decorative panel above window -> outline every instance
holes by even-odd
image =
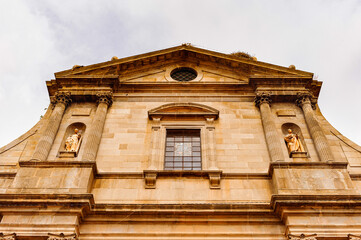
[[[215,109],[205,105],[193,103],[172,103],[170,104],[166,104],[154,109],[150,110],[148,113],[149,119],[153,120],[155,118],[172,117],[176,117],[191,118],[200,117],[204,119],[211,118],[215,120],[218,119],[219,115],[219,111]]]

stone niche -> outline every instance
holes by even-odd
[[[68,126],[65,132],[59,149],[58,156],[60,158],[73,158],[77,157],[80,150],[84,134],[86,129],[86,125],[85,124],[80,122],[76,122]],[[70,145],[73,144],[73,147]],[[75,141],[74,143],[74,139],[76,139]],[[78,135],[78,137],[75,136]]]
[[[302,132],[299,126],[293,123],[284,123],[281,128],[282,130],[283,136],[285,136],[285,138],[288,134],[288,130],[291,129],[293,134],[294,134],[297,136],[299,143],[302,147],[301,146],[302,150],[300,151],[293,152],[289,150],[288,145],[288,144],[285,139],[285,146],[287,149],[290,158],[307,158],[308,156],[308,152],[306,144],[303,137]]]

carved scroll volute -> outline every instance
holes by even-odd
[[[317,240],[317,234],[306,235],[302,234],[300,235],[296,235],[288,234],[288,239],[291,240]]]
[[[0,233],[0,240],[16,240],[16,234],[14,233],[10,234],[6,234]]]
[[[48,233],[48,240],[77,240],[77,237],[75,233],[74,234],[70,234],[66,235],[63,233],[58,234],[54,234]]]

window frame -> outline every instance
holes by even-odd
[[[219,110],[202,104],[189,102],[187,103],[168,103],[152,109],[148,111],[148,117],[150,121],[151,140],[150,149],[148,160],[148,167],[143,171],[146,189],[155,189],[156,185],[157,177],[179,177],[183,176],[200,177],[208,176],[210,185],[210,189],[220,189],[220,184],[222,172],[217,166],[215,136],[215,121],[219,116]],[[165,153],[166,143],[166,134],[168,129],[196,129],[200,130],[201,146],[201,170],[164,170]]]
[[[159,159],[157,166],[158,169],[165,170],[165,159],[166,145],[167,130],[198,130],[200,131],[201,163],[201,169],[199,170],[166,170],[167,171],[200,171],[206,169],[207,169],[207,156],[206,147],[207,141],[205,133],[206,127],[207,126],[203,123],[197,122],[192,122],[187,124],[183,122],[181,123],[161,123],[160,130],[161,141],[160,142],[160,155],[158,159]]]
[[[169,171],[179,170],[184,171],[198,171],[202,170],[202,145],[201,130],[199,129],[192,129],[186,128],[188,129],[166,129],[165,144],[165,153],[163,165],[163,169]],[[197,143],[198,141],[193,142],[193,140],[189,141],[185,141],[185,139],[182,139],[182,141],[176,141],[178,140],[170,141],[168,142],[169,135],[171,135],[170,131],[181,131],[184,133],[183,134],[179,136],[186,137],[186,136],[191,137],[192,136],[191,131],[195,132],[196,130],[197,134],[197,138],[199,135],[199,146],[192,145],[194,144],[192,143]],[[175,145],[177,143],[184,143],[182,144],[189,143],[187,142],[191,143],[191,156],[183,156],[185,155],[179,156],[174,155],[172,156],[167,156],[167,153],[172,152],[173,154],[176,152]],[[173,142],[173,147],[173,151],[167,151],[167,148],[172,148],[172,147],[167,145],[170,143]],[[175,165],[176,162],[182,162],[181,167],[177,169]],[[168,170],[166,164],[169,163],[174,163],[173,167],[168,167],[169,169]],[[187,161],[184,159],[188,157],[192,158],[191,159],[191,161]],[[178,157],[182,159],[183,160],[179,161],[174,160]],[[200,151],[194,151],[193,148],[197,148],[198,146],[199,150]],[[190,167],[185,166],[186,163],[191,163]],[[195,163],[200,163],[199,167],[195,166],[194,167]],[[168,162],[167,158],[171,158],[173,160],[169,161]],[[199,156],[194,155],[194,153],[199,153]],[[194,158],[199,158],[199,160],[194,160]],[[172,135],[175,137],[176,139],[176,135]],[[186,134],[188,131],[188,135]],[[196,168],[198,169],[193,169]]]

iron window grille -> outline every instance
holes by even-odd
[[[201,148],[200,129],[168,129],[166,135],[165,159],[164,164],[164,170],[202,170],[201,157]]]

